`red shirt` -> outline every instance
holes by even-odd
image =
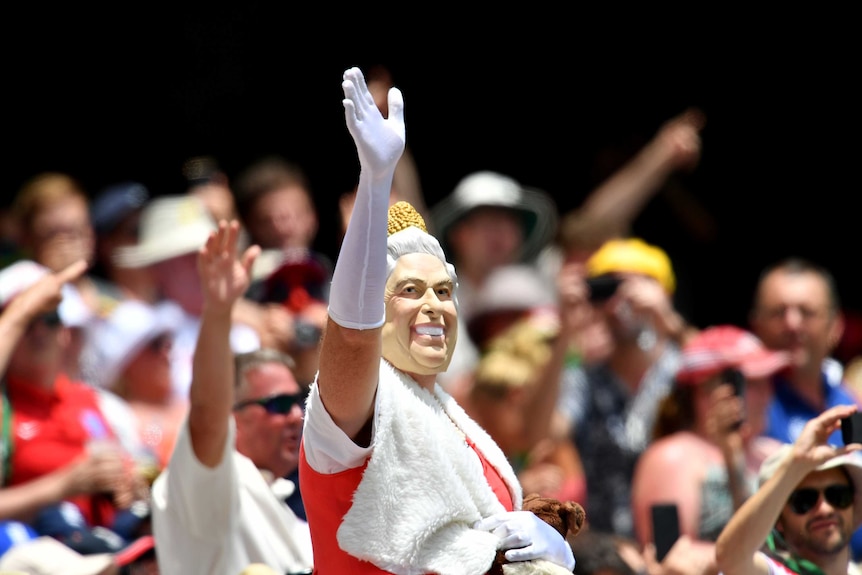
[[[13,417],[11,467],[8,485],[17,485],[45,475],[64,467],[83,455],[89,443],[101,440],[114,440],[115,436],[100,410],[97,391],[85,383],[72,381],[64,374],[59,374],[55,382],[53,390],[49,391],[29,382],[25,378],[7,376],[7,393]],[[115,512],[108,499],[103,496],[78,496],[69,500],[78,505],[87,521],[92,525],[109,526]]]

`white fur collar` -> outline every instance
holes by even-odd
[[[450,395],[437,384],[433,395],[387,363],[381,361],[372,455],[353,499],[353,504],[338,530],[338,544],[351,554],[398,575],[419,575],[431,572],[446,575],[483,575],[492,563],[499,540],[494,534],[471,528],[479,519],[504,510],[484,478],[482,467],[452,423],[453,420],[499,472],[509,487],[517,510],[522,505],[522,492],[514,472],[503,453],[487,433],[466,414]]]

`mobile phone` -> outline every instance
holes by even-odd
[[[734,394],[739,397],[742,397],[744,393],[745,381],[745,376],[739,369],[733,368],[727,368],[722,374],[722,382],[730,384],[733,388]]]
[[[623,280],[621,278],[611,275],[601,275],[586,279],[586,283],[589,289],[589,300],[592,302],[602,302],[611,298],[616,292]]]
[[[841,431],[843,443],[847,445],[851,443],[862,443],[862,412],[855,412],[849,416],[841,419]]]
[[[656,550],[656,557],[657,561],[661,562],[679,537],[679,519],[678,508],[675,503],[652,504],[651,511],[653,538]]]
[[[734,395],[740,398],[744,398],[745,382],[745,376],[738,368],[727,368],[722,373],[722,382],[732,385]],[[744,420],[740,420],[733,424],[732,429],[736,430],[740,428]]]

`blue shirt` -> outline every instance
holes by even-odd
[[[837,374],[824,369],[822,381],[824,394],[825,406],[823,410],[812,406],[793,390],[787,380],[779,376],[773,378],[775,394],[769,405],[767,412],[768,422],[764,434],[786,443],[793,443],[806,423],[811,419],[818,416],[823,411],[838,405],[857,404],[856,398],[843,383]],[[828,440],[830,444],[838,446],[843,445],[840,429],[834,432]]]

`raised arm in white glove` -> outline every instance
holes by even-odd
[[[573,571],[576,563],[571,547],[558,531],[530,511],[501,512],[475,523],[474,528],[492,532],[501,537],[500,549],[505,550],[505,559],[515,562],[543,559]]]
[[[342,86],[345,97],[343,101],[348,129],[356,144],[361,168],[355,204],[336,264],[329,296],[329,315],[338,324],[348,328],[367,329],[378,327],[383,324],[385,317],[384,303],[386,271],[387,214],[394,170],[405,147],[405,130],[402,93],[396,88],[390,88],[388,96],[389,118],[383,117],[367,87],[364,76],[358,68],[351,68],[344,72]]]

